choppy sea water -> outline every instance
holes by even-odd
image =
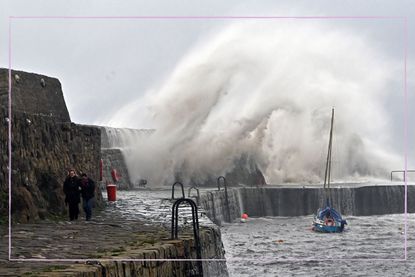
[[[405,262],[404,236],[405,218],[402,214],[375,216],[344,216],[348,223],[345,232],[338,234],[324,234],[311,231],[312,216],[290,217],[271,217],[251,218],[245,223],[234,222],[221,227],[222,239],[226,253],[227,265],[230,276],[323,276],[327,275],[336,276],[415,276],[415,214],[409,214],[407,218],[407,258]],[[167,200],[172,196],[170,190],[152,191],[138,191],[118,192],[118,201],[107,207],[107,212],[118,210],[126,220],[138,220],[148,221],[148,224],[159,224],[169,226],[171,214],[171,202]],[[209,219],[201,217],[201,224],[212,224]]]
[[[408,238],[407,242],[408,260],[404,261],[405,256],[404,249],[405,240],[404,229],[404,215],[399,213],[394,215],[370,216],[347,216],[348,225],[346,231],[342,233],[332,234],[314,233],[311,229],[312,216],[290,217],[273,217],[251,218],[245,223],[238,223],[228,224],[221,229],[223,242],[225,246],[228,270],[231,276],[322,276],[326,275],[337,276],[415,276],[414,230],[415,224],[415,214],[408,215]]]

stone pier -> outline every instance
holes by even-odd
[[[171,214],[171,203],[163,201],[158,201],[160,207],[154,206],[155,202],[149,202],[144,199],[138,207],[135,197],[125,198],[121,193],[120,200],[124,202],[119,204],[108,204],[104,211],[94,215],[92,221],[85,222],[83,218],[73,222],[44,220],[37,223],[16,224],[12,226],[12,242],[11,255],[12,261],[8,261],[8,237],[7,228],[2,228],[0,245],[5,246],[0,249],[0,276],[143,276],[147,277],[154,276],[166,277],[171,276],[202,276],[197,272],[198,264],[194,240],[192,226],[186,223],[192,220],[184,210],[179,225],[178,239],[171,239],[170,218],[164,214]],[[205,217],[201,220],[200,235],[202,258],[211,261],[202,261],[203,276],[228,276],[220,230]],[[136,216],[146,212],[147,216],[141,220]],[[126,210],[122,208],[130,206],[131,210]],[[152,214],[148,213],[153,208]]]

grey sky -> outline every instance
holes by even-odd
[[[62,83],[64,93],[72,121],[87,124],[107,124],[113,113],[149,90],[156,90],[169,75],[183,56],[199,42],[214,34],[232,21],[228,20],[93,20],[81,19],[77,20],[53,19],[15,19],[12,23],[12,68],[57,77]],[[236,1],[101,1],[58,1],[54,0],[28,1],[2,0],[0,6],[0,67],[8,67],[8,15],[21,16],[25,15],[42,16],[120,16],[139,15],[204,16],[227,15],[274,16],[337,16],[341,15],[362,16],[408,16],[408,89],[410,160],[415,155],[414,130],[415,72],[414,68],[415,30],[415,1],[388,1],[339,1]],[[335,28],[346,28],[370,38],[376,47],[394,59],[402,63],[403,71],[403,32],[401,20],[334,20],[329,23]],[[402,80],[397,80],[392,89],[398,91],[395,99],[384,99],[390,113],[396,120],[395,138],[397,151],[403,154],[403,95]]]

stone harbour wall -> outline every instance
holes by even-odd
[[[251,216],[298,216],[314,214],[325,202],[324,189],[320,188],[242,188],[240,189],[243,206],[246,212]],[[332,204],[342,215],[350,215],[363,216],[389,214],[404,213],[404,194],[405,190],[403,185],[378,185],[376,186],[344,187],[338,188],[332,188]],[[415,202],[411,196],[415,194],[415,186],[408,184],[408,199],[407,206],[410,213],[415,212]]]
[[[205,194],[201,195],[200,200],[200,206],[205,210],[207,215],[211,221],[220,226],[225,222],[232,222],[235,220],[240,218],[241,214],[241,201],[239,193],[239,188],[232,188],[228,189],[228,206],[226,201],[225,192],[223,189],[219,191],[210,191]],[[228,207],[229,205],[229,216],[228,213]]]
[[[139,187],[141,179],[131,179],[125,157],[127,154],[125,149],[149,139],[155,130],[149,129],[114,128],[112,127],[98,126],[101,131],[101,150],[103,162],[103,176],[104,182],[108,181],[113,183],[113,179],[111,175],[111,170],[114,169],[119,173],[120,179],[116,182],[118,189],[124,190],[133,189]]]
[[[35,276],[58,276],[101,277],[111,276],[116,277],[138,276],[145,277],[159,276],[160,277],[168,277],[172,276],[181,277],[201,276],[208,277],[224,277],[228,276],[226,261],[216,261],[224,258],[224,249],[221,241],[219,228],[203,227],[200,232],[200,236],[202,248],[202,259],[211,259],[212,261],[195,261],[190,259],[196,259],[196,251],[194,244],[193,236],[189,235],[179,235],[179,239],[175,240],[166,240],[159,244],[147,249],[136,249],[132,248],[120,253],[115,257],[116,261],[105,260],[101,261],[92,261],[85,264],[63,265],[56,265],[47,272],[45,271]],[[202,262],[203,275],[199,274],[197,263]],[[177,259],[177,261],[163,261],[154,259]],[[141,261],[131,261],[132,258]]]
[[[229,220],[227,219],[228,215],[224,189],[217,191],[209,191],[200,197],[200,205],[205,211],[207,216],[216,224],[220,226],[225,222],[232,222],[240,218],[242,213],[246,213],[250,216],[254,217],[273,216],[301,216],[314,214],[325,202],[324,189],[320,188],[283,187],[279,188],[273,187],[268,187],[246,188],[234,188],[228,189],[229,214]],[[404,195],[405,189],[403,185],[377,185],[375,186],[345,187],[337,188],[332,188],[332,204],[341,214],[348,215],[364,216],[390,214],[404,213]],[[407,204],[408,212],[412,213],[415,212],[415,202],[411,197],[415,192],[415,185],[408,185],[408,200]]]
[[[121,149],[103,148],[101,150],[101,155],[103,163],[103,182],[115,183],[118,189],[132,189],[134,185],[130,182],[130,178],[128,172],[127,166]],[[112,170],[116,170],[118,177],[119,175],[119,180],[115,182],[112,177],[111,172]],[[101,133],[102,135],[102,128]]]
[[[58,79],[27,72],[12,70],[11,79],[11,106],[12,116],[11,120],[8,113],[9,87],[9,69],[0,69],[0,138],[1,154],[0,191],[0,223],[6,221],[8,217],[8,185],[9,167],[8,138],[9,134],[8,127],[10,119],[12,124],[11,129],[12,164],[11,169],[12,215],[13,219],[19,222],[29,222],[52,215],[62,215],[65,211],[64,198],[62,187],[69,167],[73,167],[90,175],[94,179],[98,181],[100,153],[100,130],[95,127],[77,125],[71,122],[64,98],[61,85]],[[102,195],[97,192],[97,206],[102,205]]]
[[[68,168],[73,167],[79,172],[84,172],[91,176],[94,180],[98,180],[100,153],[100,129],[68,123],[57,122],[52,118],[39,115],[17,112],[13,112],[12,123],[12,165],[11,169],[12,207],[12,218],[19,222],[29,222],[47,217],[49,215],[62,215],[66,209],[64,202],[63,184]],[[0,189],[2,197],[7,197],[8,189],[8,134],[7,111],[3,106],[0,110],[1,117],[0,144],[2,149],[1,158]],[[97,206],[102,205],[102,198],[101,193],[97,191]],[[7,205],[2,204],[0,214],[7,215]]]
[[[34,114],[41,115],[52,118],[60,122],[70,122],[70,117],[65,103],[61,85],[58,79],[38,74],[25,72],[23,71],[12,70],[11,86],[12,90],[12,110],[18,112],[25,112],[29,114]],[[9,74],[9,70],[4,68],[0,68],[0,101],[1,105],[8,106]]]

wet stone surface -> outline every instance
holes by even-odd
[[[142,221],[144,225],[159,226],[170,228],[172,213],[172,206],[174,202],[171,199],[171,190],[138,190],[134,191],[125,191],[121,192],[120,197],[116,202],[110,203],[105,212],[112,217],[120,217],[127,220],[138,220]],[[184,204],[180,207],[179,220],[179,224],[186,226],[190,226],[192,223],[192,212],[190,207]],[[198,206],[199,224],[203,226],[215,226],[210,219],[206,216],[206,212]],[[178,193],[174,197],[178,197],[179,193]],[[204,191],[201,192],[203,195]]]
[[[20,262],[8,262],[8,226],[2,226],[1,233],[0,266],[0,276],[16,276],[36,272],[51,271],[57,268],[64,268],[74,263],[56,262],[34,262],[26,259],[108,259],[124,257],[128,253],[128,258],[136,258],[133,250],[153,248],[162,244],[170,239],[171,213],[172,201],[165,199],[170,195],[170,191],[132,191],[128,192],[118,192],[118,202],[108,204],[104,210],[95,215],[91,221],[85,221],[82,216],[76,221],[63,221],[57,222],[45,220],[34,224],[17,224],[12,227],[11,259],[24,259]],[[182,207],[180,212],[179,231],[182,237],[191,232],[191,212],[190,207]],[[214,226],[207,217],[202,215],[199,220],[200,226]],[[80,264],[87,261],[79,261]],[[200,210],[199,215],[204,212]]]

